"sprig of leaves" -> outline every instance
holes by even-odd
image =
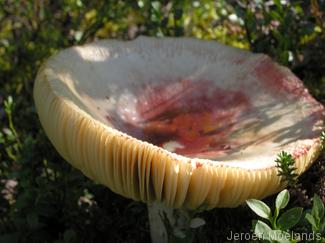
[[[1,144],[5,145],[4,151],[5,150],[7,156],[14,162],[18,161],[17,160],[18,155],[21,153],[22,145],[21,141],[17,131],[14,125],[13,118],[14,106],[14,102],[12,96],[10,96],[5,100],[4,101],[4,109],[8,122],[7,127],[3,128],[0,132],[0,144]]]
[[[185,243],[192,242],[195,234],[195,230],[201,227],[206,223],[203,219],[199,217],[195,217],[195,212],[192,212],[184,210],[172,210],[173,217],[176,221],[170,220],[170,219],[165,211],[161,210],[159,213],[160,218],[164,225],[166,232],[168,236],[168,242],[172,243],[175,242],[180,243],[184,242]]]
[[[261,220],[257,220],[253,221],[253,229],[254,233],[259,239],[271,242],[290,243],[297,242],[301,239],[294,238],[297,234],[290,234],[294,227],[299,225],[303,220],[310,225],[310,233],[312,233],[314,237],[313,242],[325,242],[325,238],[321,236],[325,233],[325,210],[323,202],[318,195],[314,194],[312,209],[308,209],[303,212],[303,208],[299,207],[291,208],[284,212],[280,216],[280,211],[284,209],[288,204],[290,200],[290,193],[285,189],[277,195],[275,203],[275,209],[273,215],[269,206],[260,200],[252,199],[246,201],[247,205],[260,217],[267,220],[269,224]],[[305,215],[303,219],[302,215]]]
[[[13,114],[14,104],[12,96],[9,96],[4,102],[4,109],[7,116],[8,120],[9,127],[13,135],[19,146],[21,146],[21,143],[17,132],[14,125],[13,121],[12,112]]]
[[[288,231],[294,227],[299,221],[302,215],[303,208],[299,207],[292,208],[286,211],[280,215],[280,211],[284,209],[287,205],[290,199],[290,195],[287,189],[279,193],[276,199],[275,205],[275,209],[273,213],[268,205],[261,201],[256,199],[250,199],[246,201],[247,205],[259,216],[267,220],[271,226],[260,220],[257,220],[253,225],[253,229],[255,234],[258,238],[272,242],[274,241],[283,243],[292,242],[294,241]]]
[[[288,153],[284,151],[281,151],[278,155],[275,161],[276,162],[276,166],[278,169],[278,176],[282,176],[281,181],[283,181],[287,183],[289,187],[293,187],[296,185],[297,179],[298,174],[296,172],[295,161],[291,154]]]
[[[305,219],[310,223],[313,233],[324,233],[325,227],[324,209],[324,205],[322,201],[318,195],[316,194],[314,194],[313,201],[313,206],[310,212],[306,213]]]

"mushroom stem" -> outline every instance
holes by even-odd
[[[167,207],[161,203],[157,202],[152,203],[148,204],[148,211],[152,243],[157,243],[180,242],[187,242],[189,243],[193,241],[193,231],[190,227],[190,223],[192,217],[190,212],[183,209],[176,209]]]

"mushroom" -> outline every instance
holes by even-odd
[[[60,52],[49,59],[39,70],[34,87],[34,99],[41,123],[48,137],[62,157],[90,178],[106,186],[118,194],[131,199],[148,203],[151,235],[154,242],[166,242],[168,237],[163,226],[166,218],[172,227],[188,225],[185,211],[202,209],[207,210],[219,207],[236,207],[250,198],[263,198],[279,191],[285,186],[278,174],[275,161],[277,154],[282,151],[290,153],[295,159],[296,173],[301,174],[309,167],[321,151],[320,135],[325,114],[323,106],[311,97],[301,81],[287,69],[275,63],[265,55],[252,53],[210,41],[203,41],[187,38],[158,38],[140,37],[132,41],[103,40],[82,46],[73,47]]]

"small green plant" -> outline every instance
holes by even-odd
[[[6,144],[6,148],[5,149],[6,153],[8,156],[12,161],[16,161],[21,149],[22,145],[18,134],[13,122],[13,118],[14,102],[12,96],[9,96],[4,102],[4,110],[7,117],[8,123],[8,128],[3,129],[3,130],[0,136],[0,143]]]
[[[295,173],[296,169],[295,165],[295,161],[291,154],[288,153],[284,151],[281,151],[278,155],[275,161],[278,169],[278,176],[281,176],[281,181],[282,181],[286,182],[289,187],[295,187],[297,180],[298,173]]]
[[[319,234],[324,233],[325,227],[324,209],[324,205],[322,201],[318,195],[316,193],[313,198],[313,206],[310,212],[307,212],[305,216],[306,220],[308,221],[311,226],[312,232],[315,234]]]
[[[275,203],[275,209],[273,215],[269,206],[260,200],[252,199],[246,201],[248,206],[259,216],[267,220],[269,224],[268,224],[261,220],[253,221],[253,232],[258,238],[267,242],[271,242],[290,243],[299,242],[306,240],[309,242],[325,242],[325,238],[323,236],[325,229],[324,205],[319,196],[315,194],[313,198],[313,204],[312,209],[308,209],[303,212],[303,208],[299,207],[295,207],[287,210],[280,215],[280,211],[284,209],[288,204],[290,197],[289,191],[285,189],[277,195]],[[298,233],[293,231],[294,227],[305,224],[310,225],[305,229],[309,232],[302,232]],[[308,235],[309,239],[303,239]]]
[[[172,242],[171,243],[175,242],[179,243],[184,242],[188,243],[193,241],[195,235],[195,231],[206,223],[203,218],[197,217],[195,217],[195,212],[188,212],[184,210],[173,210],[174,217],[176,220],[175,222],[171,222],[166,213],[164,212],[160,215],[164,224],[168,237],[168,242]]]
[[[299,207],[295,207],[288,210],[284,212],[280,215],[280,211],[284,209],[287,205],[290,199],[290,195],[287,189],[279,193],[276,199],[274,212],[272,214],[270,207],[266,204],[260,200],[252,199],[246,201],[248,206],[259,216],[265,219],[269,222],[270,226],[264,222],[260,220],[255,221],[253,224],[253,229],[254,233],[259,239],[266,240],[272,242],[296,242],[292,239],[292,235],[288,233],[300,220],[303,212],[303,208]]]

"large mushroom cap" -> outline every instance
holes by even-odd
[[[35,103],[42,124],[50,140],[63,157],[87,176],[105,185],[115,192],[126,197],[147,202],[160,201],[171,207],[199,208],[232,207],[239,205],[249,198],[261,198],[279,191],[282,187],[275,162],[276,155],[281,151],[289,152],[295,159],[298,174],[302,173],[315,160],[321,148],[319,137],[324,117],[323,107],[312,98],[301,82],[289,70],[274,63],[267,56],[248,52],[212,42],[183,38],[153,38],[141,37],[129,42],[106,40],[65,50],[49,59],[39,71],[34,88]]]

